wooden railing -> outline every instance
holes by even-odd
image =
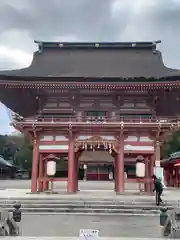
[[[63,122],[90,123],[116,123],[141,123],[163,123],[161,124],[170,123],[175,123],[180,122],[180,119],[175,117],[148,117],[144,118],[142,117],[136,118],[138,117],[133,118],[123,117],[124,116],[115,119],[104,117],[80,117],[82,118],[76,117],[53,117],[49,118],[44,116],[45,117],[41,117],[31,118],[27,119],[13,118],[13,121],[24,122],[30,123],[31,122],[47,122]]]

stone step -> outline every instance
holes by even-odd
[[[155,199],[155,197],[149,199],[137,198],[129,198],[128,199],[124,198],[113,198],[109,199],[97,198],[93,198],[89,197],[85,198],[71,198],[71,196],[68,197],[70,198],[61,198],[61,196],[58,197],[60,198],[44,198],[46,197],[40,198],[33,198],[29,197],[23,198],[14,198],[8,197],[4,198],[0,198],[0,203],[3,202],[13,202],[17,201],[26,202],[55,202],[53,203],[60,202],[98,202],[106,203],[109,202],[118,202],[122,203],[131,202],[143,204],[146,203],[154,203]],[[177,200],[165,200],[165,202],[174,203],[176,203],[180,202],[180,200],[176,199]]]
[[[69,195],[65,197],[60,195],[55,195],[55,197],[42,196],[40,195],[37,197],[33,197],[33,195],[25,195],[24,197],[12,196],[7,195],[6,197],[0,197],[0,201],[12,200],[12,201],[16,200],[20,201],[29,201],[27,200],[34,201],[74,201],[99,201],[104,202],[115,201],[119,201],[123,202],[125,201],[129,201],[146,202],[152,202],[155,198],[155,196],[144,197],[142,196],[135,196],[127,197],[119,196],[109,197],[107,198],[103,196],[97,197],[90,196],[82,197],[78,197],[75,195]],[[178,201],[178,198],[174,200],[169,199],[169,201],[176,202]]]
[[[94,209],[88,208],[90,209],[78,208],[71,208],[73,209],[67,208],[28,208],[22,208],[22,212],[25,213],[29,213],[27,212],[33,213],[31,212],[38,213],[71,213],[78,214],[82,213],[83,214],[94,213],[98,214],[102,213],[102,214],[106,213],[115,214],[126,214],[133,215],[131,214],[138,215],[159,215],[159,210],[150,210],[132,209],[112,209],[106,208],[102,209],[96,208],[98,209]],[[12,212],[13,210],[13,208],[5,208],[9,211]]]
[[[128,201],[124,202],[120,201],[105,201],[107,202],[101,201],[63,201],[59,200],[55,201],[43,201],[19,200],[8,200],[4,201],[0,201],[0,206],[10,205],[13,206],[16,202],[21,203],[22,206],[32,206],[36,207],[43,206],[50,206],[54,207],[59,206],[77,206],[90,207],[97,206],[104,207],[102,206],[117,207],[138,207],[136,208],[156,207],[155,202],[155,200],[150,202],[144,202]],[[163,203],[168,207],[174,207],[178,206],[178,202],[172,202],[168,201]]]
[[[60,209],[67,208],[71,210],[72,209],[114,209],[116,210],[127,209],[135,210],[133,209],[142,210],[159,210],[159,207],[154,204],[155,205],[143,205],[145,206],[139,205],[118,205],[116,204],[112,205],[106,204],[101,205],[97,204],[79,204],[73,203],[75,204],[21,204],[21,209],[31,208],[32,209]],[[11,208],[13,207],[13,204],[5,203],[7,204],[0,204],[0,207]],[[166,205],[166,207],[170,210],[174,208],[175,206]]]

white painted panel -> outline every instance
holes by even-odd
[[[59,136],[55,136],[55,140],[58,141],[67,141],[69,139],[67,137],[60,135]]]
[[[124,150],[129,151],[142,151],[140,150],[145,151],[154,151],[154,146],[139,146],[125,145],[124,148]]]
[[[68,145],[40,145],[39,148],[39,150],[68,150]]]
[[[40,139],[40,140],[47,141],[53,141],[53,136],[42,136]]]
[[[103,139],[108,140],[115,140],[115,137],[113,136],[102,136]]]
[[[155,161],[155,167],[160,167],[161,165],[160,161]]]
[[[143,136],[139,138],[141,139],[138,141],[143,142],[152,142],[154,141],[147,136]]]
[[[129,141],[130,142],[137,142],[138,140],[139,139],[135,136],[128,136],[125,140],[125,142]]]
[[[163,168],[159,167],[155,167],[154,169],[154,173],[157,177],[161,179],[162,183],[164,188],[166,188],[165,180],[164,176],[164,172]]]
[[[80,136],[76,139],[81,140],[85,140],[91,138],[93,136]]]

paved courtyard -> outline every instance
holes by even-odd
[[[71,195],[71,199],[76,199],[80,198],[85,199],[90,198],[88,199],[97,198],[105,199],[110,199],[114,198],[119,199],[123,197],[123,199],[142,200],[154,200],[154,194],[150,195],[144,195],[139,194],[138,184],[134,183],[125,183],[125,195],[117,195],[114,191],[114,183],[109,181],[105,182],[95,181],[88,182],[84,181],[79,181],[79,189],[80,191],[76,194]],[[31,182],[30,180],[0,180],[0,198],[39,198],[45,198],[48,196],[45,193],[41,194],[30,194]],[[60,194],[47,194],[50,198],[55,198],[60,199],[58,198],[66,199],[70,197],[67,193],[67,182],[56,182],[53,189]],[[163,195],[163,200],[168,201],[175,201],[180,202],[180,189],[165,188]]]
[[[104,190],[113,191],[114,189],[114,183],[109,181],[79,181],[79,190]],[[23,189],[30,189],[31,187],[31,181],[29,180],[0,180],[0,190],[7,189],[5,188]],[[67,187],[67,182],[56,182],[54,183],[54,187],[56,190],[60,190],[65,191]],[[136,184],[126,183],[125,187],[127,191],[128,190],[136,190],[138,189],[138,185]]]
[[[21,227],[23,236],[57,236],[74,237],[78,236],[79,229],[83,228],[86,229],[96,229],[100,230],[100,236],[105,237],[150,237],[154,238],[161,237],[159,223],[159,217],[155,216],[135,216],[91,215],[55,214],[40,214],[24,214],[22,218]],[[55,183],[55,190],[60,191],[61,194],[47,195],[52,198],[63,199],[74,199],[75,202],[80,197],[88,199],[95,198],[99,198],[103,199],[108,198],[119,198],[123,197],[123,199],[153,199],[155,196],[148,196],[134,195],[134,193],[138,193],[138,185],[127,183],[126,186],[126,192],[129,192],[130,194],[123,196],[116,195],[113,190],[114,184],[111,182],[88,182],[80,181],[79,184],[80,193],[73,195],[68,195],[66,192],[66,183]],[[26,198],[30,199],[35,197],[40,198],[47,198],[46,194],[39,195],[37,194],[27,194],[27,191],[30,191],[31,182],[28,180],[0,180],[0,198]],[[172,200],[180,200],[180,193],[179,189],[166,189],[164,193],[164,198]]]
[[[152,238],[160,237],[159,218],[157,217],[141,217],[119,216],[97,216],[63,215],[24,215],[22,219],[21,227],[23,236],[58,236],[73,237],[78,236],[79,229],[96,229],[100,230],[100,236],[103,237],[154,237]]]

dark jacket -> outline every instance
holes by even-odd
[[[161,180],[162,179],[156,178],[154,180],[154,189],[156,192],[160,192],[163,191],[163,186]]]

